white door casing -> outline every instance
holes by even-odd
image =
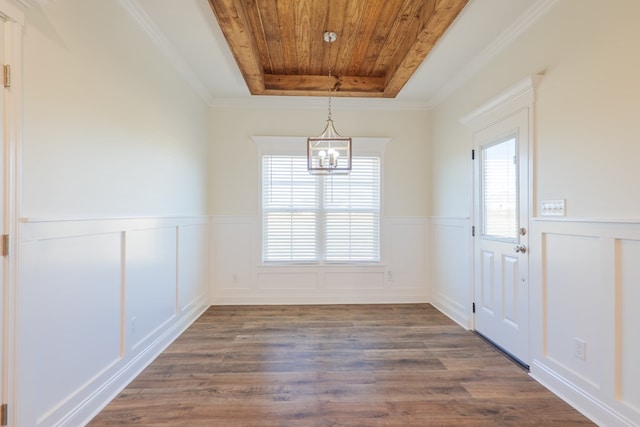
[[[528,220],[529,216],[528,201],[528,111],[524,109],[474,134],[475,157],[474,168],[474,222],[475,226],[474,253],[474,271],[475,329],[524,364],[529,365],[529,288],[528,265]]]
[[[542,79],[542,75],[533,75],[519,82],[459,120],[473,132],[474,156],[472,178],[472,219],[474,231],[471,265],[473,273],[472,295],[475,309],[473,316],[474,329],[526,365],[530,365],[529,282],[529,221],[532,215],[534,192],[532,177],[533,167],[533,130],[535,90]],[[510,194],[512,200],[501,200],[512,204],[510,211],[507,206],[499,206],[501,198]],[[503,175],[497,177],[485,174],[483,168]],[[515,159],[506,170],[495,165],[509,166],[507,160],[510,156]],[[511,193],[505,186],[510,182]],[[493,206],[483,206],[485,201]]]
[[[4,404],[8,398],[7,381],[6,383],[8,365],[6,353],[7,347],[5,341],[7,334],[8,323],[5,319],[8,312],[4,304],[8,301],[8,293],[9,279],[7,274],[8,270],[8,262],[7,258],[3,256],[0,262],[0,280],[2,285],[0,295],[0,317],[1,321],[0,334],[0,402]],[[0,187],[2,190],[0,197],[0,224],[2,224],[0,234],[8,234],[8,226],[7,221],[8,216],[5,211],[5,193],[6,173],[10,169],[6,167],[5,156],[9,142],[5,136],[5,94],[6,88],[3,88],[0,100],[0,128],[0,135],[2,135],[2,148],[0,151],[0,163],[1,167],[0,176]],[[4,63],[4,32],[5,20],[0,17],[0,58],[2,58]]]
[[[15,398],[18,381],[16,374],[17,359],[16,355],[18,331],[16,311],[19,288],[18,284],[19,212],[20,185],[19,180],[21,168],[20,148],[22,137],[22,58],[25,1],[0,0],[0,66],[9,65],[9,77],[2,86],[2,100],[0,100],[0,124],[3,148],[0,156],[2,188],[0,207],[1,232],[9,236],[7,245],[8,255],[1,258],[2,291],[0,296],[2,345],[0,354],[2,403],[8,405],[5,415],[7,426],[17,426],[21,423],[15,418]]]

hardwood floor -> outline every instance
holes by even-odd
[[[212,307],[203,315],[88,425],[93,426],[135,425],[152,426],[318,426],[556,426],[593,425],[590,421],[529,377],[527,373],[474,334],[462,329],[427,303],[401,305],[235,306]]]

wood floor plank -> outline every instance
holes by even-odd
[[[462,329],[428,304],[394,304],[390,305],[353,305],[213,307],[206,312],[91,422],[89,426],[205,426],[244,427],[403,426],[588,426],[591,422],[528,376],[526,372],[473,333]]]

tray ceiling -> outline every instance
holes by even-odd
[[[277,0],[209,0],[210,5],[252,95],[287,95],[326,96],[328,88],[328,66],[331,59],[332,77],[331,84],[334,96],[395,98],[469,0]],[[338,38],[331,46],[322,39],[325,31],[337,32]]]

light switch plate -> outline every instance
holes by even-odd
[[[565,199],[559,200],[545,200],[541,202],[541,215],[546,216],[565,216]]]

